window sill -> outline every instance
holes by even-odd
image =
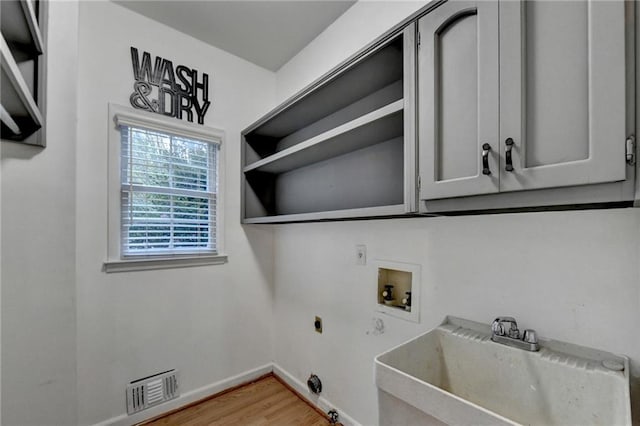
[[[148,258],[125,260],[112,260],[104,262],[103,267],[103,271],[107,273],[125,272],[147,270],[192,267],[196,266],[215,265],[227,263],[228,260],[226,255],[207,255],[205,256],[193,256],[175,257],[153,258]]]

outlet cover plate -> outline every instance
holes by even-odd
[[[364,245],[356,245],[356,264],[359,265],[366,265],[366,246]]]

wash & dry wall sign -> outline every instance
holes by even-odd
[[[174,68],[172,61],[156,56],[152,64],[151,54],[145,51],[140,59],[137,47],[130,47],[133,72],[135,81],[133,85],[134,92],[130,95],[130,102],[133,107],[181,119],[185,117],[190,123],[196,118],[199,124],[204,124],[204,117],[211,103],[208,94],[208,86],[209,76],[204,72],[200,81],[198,70],[181,65]]]

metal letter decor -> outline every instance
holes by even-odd
[[[194,113],[199,124],[204,124],[204,117],[211,103],[208,96],[208,87],[209,77],[207,73],[202,73],[202,81],[198,81],[198,71],[179,64],[175,69],[171,61],[157,56],[152,65],[151,54],[144,51],[141,61],[136,47],[131,47],[131,57],[134,77],[133,92],[130,97],[130,102],[133,107],[181,119],[186,116],[188,122],[193,122]]]

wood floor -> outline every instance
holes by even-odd
[[[261,426],[265,425],[292,426],[324,426],[329,425],[328,420],[322,416],[313,408],[285,386],[275,376],[268,376],[253,383],[220,395],[153,421],[145,424],[150,425],[176,425],[193,426],[218,425]]]

